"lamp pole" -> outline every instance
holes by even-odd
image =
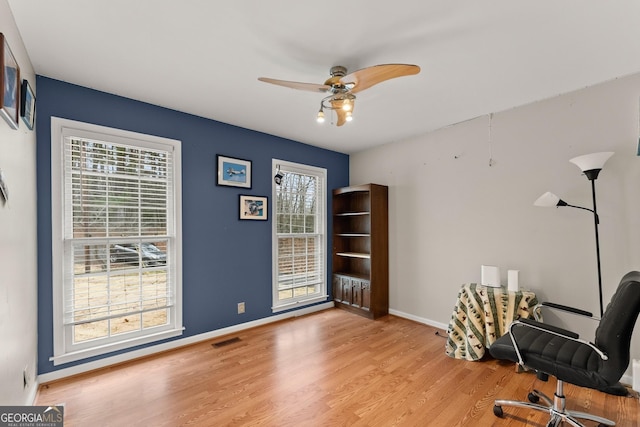
[[[590,179],[592,186],[593,212],[594,216],[595,241],[596,243],[597,270],[598,274],[599,299],[600,313],[601,318],[604,312],[603,307],[602,279],[601,274],[600,248],[599,247],[599,230],[598,232],[599,221],[597,213],[596,199],[595,186],[595,177],[594,179]]]
[[[596,198],[595,185],[595,181],[607,160],[615,153],[612,152],[599,152],[580,156],[570,159],[570,162],[579,167],[590,182],[591,180],[594,219],[594,223],[596,246],[596,251],[598,278],[599,298],[600,314],[602,318],[604,313],[603,302],[601,267],[599,241],[599,218],[597,214]]]

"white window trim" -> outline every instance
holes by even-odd
[[[52,282],[54,353],[50,359],[54,365],[58,365],[129,348],[181,335],[184,329],[182,325],[182,226],[181,215],[182,211],[181,194],[181,141],[54,117],[51,117],[51,175],[52,217]],[[171,328],[158,328],[150,329],[148,334],[132,338],[123,333],[120,340],[73,351],[68,351],[65,343],[67,339],[63,322],[63,314],[64,234],[64,174],[63,137],[69,130],[73,130],[73,135],[80,137],[86,135],[95,139],[97,134],[105,135],[102,140],[125,144],[134,142],[136,146],[147,146],[155,149],[160,145],[173,147],[174,170],[174,195],[173,216],[175,221],[173,258],[175,262],[173,278],[175,282],[175,319]]]
[[[324,264],[322,270],[322,284],[321,295],[305,299],[284,303],[278,303],[278,291],[277,287],[278,281],[278,240],[276,207],[277,185],[272,181],[272,206],[271,210],[272,226],[272,312],[276,313],[291,309],[303,307],[320,302],[325,302],[328,298],[327,269],[328,262],[327,247],[328,236],[327,233],[327,187],[327,169],[296,163],[276,159],[272,159],[272,171],[276,171],[279,165],[282,169],[305,174],[312,174],[320,176],[322,180],[323,194],[318,196],[318,201],[322,204],[318,208],[323,213],[322,230],[323,240]]]

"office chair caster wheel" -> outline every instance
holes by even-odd
[[[535,404],[539,402],[540,398],[538,395],[532,392],[530,392],[527,397],[530,402]]]
[[[495,405],[494,404],[493,411],[494,415],[497,417],[502,418],[503,416],[503,410],[501,406]]]

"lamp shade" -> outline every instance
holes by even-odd
[[[593,179],[597,178],[597,172],[593,178],[586,172],[592,171],[600,171],[603,167],[606,162],[615,152],[599,152],[580,156],[570,159],[570,162],[574,164],[580,168],[586,174],[589,179]]]
[[[559,197],[554,194],[550,192],[546,192],[537,199],[534,203],[535,206],[544,207],[554,207],[558,206],[558,205],[561,200]]]

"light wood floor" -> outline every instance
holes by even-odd
[[[38,406],[65,403],[65,426],[297,426],[503,426],[546,426],[546,414],[505,407],[505,419],[496,418],[492,411],[494,398],[524,399],[532,386],[553,395],[554,381],[541,382],[531,373],[515,373],[514,365],[489,359],[477,363],[452,359],[444,354],[445,341],[433,328],[404,319],[392,316],[373,321],[336,309],[318,313],[249,330],[227,337],[205,342],[41,386],[37,399]],[[637,398],[612,396],[599,392],[567,385],[565,389],[569,408],[595,413],[616,420],[619,427],[640,427],[640,403]],[[240,341],[217,348],[211,344],[236,336]]]

